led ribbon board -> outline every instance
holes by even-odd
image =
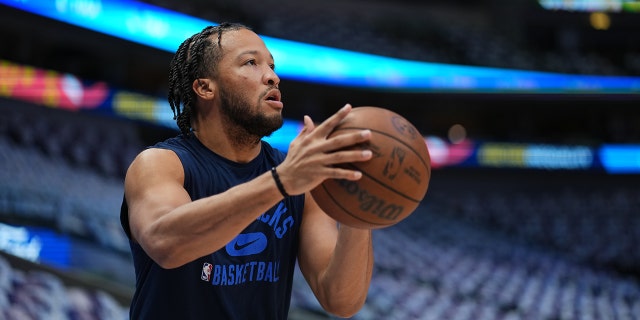
[[[585,76],[432,63],[397,59],[267,37],[262,37],[276,59],[279,77],[301,81],[351,87],[356,87],[403,92],[518,93],[581,93],[636,94],[640,92],[640,77]],[[0,0],[0,3],[32,13],[169,52],[174,52],[183,40],[205,27],[215,23],[133,0],[56,0],[52,1],[30,0]]]
[[[636,0],[590,0],[576,1],[554,0],[538,0],[538,2],[544,9],[551,10],[581,11],[592,12],[640,12],[640,1]]]

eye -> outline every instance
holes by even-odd
[[[273,70],[275,70],[275,64],[269,64],[270,68]]]
[[[245,65],[257,65],[256,60],[254,59],[250,59],[252,60],[248,60],[246,63],[245,61]]]

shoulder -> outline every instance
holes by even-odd
[[[170,163],[175,160],[179,160],[174,150],[162,148],[152,147],[146,149],[139,153],[133,161],[132,165],[139,163],[146,165],[152,165],[157,164]]]
[[[128,168],[125,180],[125,184],[132,180],[151,180],[148,178],[158,178],[161,176],[171,177],[175,179],[183,179],[184,174],[183,173],[182,164],[176,153],[172,150],[159,148],[148,148],[139,153]]]
[[[168,149],[176,151],[178,150],[182,150],[193,147],[193,141],[194,139],[190,136],[186,136],[180,133],[180,135],[165,140],[157,143],[150,148]]]
[[[138,166],[150,168],[154,168],[157,166],[166,166],[181,167],[181,155],[186,152],[190,147],[189,138],[184,136],[180,135],[176,136],[157,143],[155,145],[151,146],[139,153],[132,163],[132,167],[138,167]]]

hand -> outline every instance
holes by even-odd
[[[352,150],[344,150],[344,148],[368,141],[371,136],[370,130],[365,130],[343,134],[327,138],[335,128],[348,114],[353,108],[348,104],[316,127],[309,116],[304,116],[304,128],[290,144],[287,156],[277,169],[286,191],[292,195],[301,194],[311,190],[328,178],[338,179],[357,180],[363,175],[359,171],[336,167],[336,164],[370,160],[372,156],[371,150],[356,149]]]

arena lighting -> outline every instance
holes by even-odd
[[[517,143],[493,143],[489,142],[478,145],[477,157],[478,165],[484,167],[522,168],[545,169],[584,170],[595,167],[594,149],[586,146],[569,146],[541,145]]]
[[[636,0],[586,0],[578,1],[556,0],[538,0],[538,2],[544,9],[551,10],[579,11],[594,12],[638,12],[640,8],[640,1]]]
[[[601,147],[599,151],[599,155],[602,162],[603,166],[608,173],[623,174],[636,174],[640,173],[640,146],[636,145],[620,145],[606,144]]]
[[[640,93],[640,77],[615,77],[570,75],[528,71],[441,64],[397,59],[325,47],[269,37],[263,37],[276,59],[277,71],[282,78],[317,83],[403,92],[516,93],[584,93],[635,94]],[[58,0],[52,1],[30,0],[0,0],[0,3],[32,13],[162,50],[174,52],[182,41],[205,26],[215,23],[147,4],[131,0]]]
[[[599,12],[595,12],[591,13],[589,18],[590,22],[590,24],[594,29],[599,30],[607,30],[609,29],[611,25],[611,21],[609,15],[605,13]]]
[[[50,264],[62,268],[70,267],[70,256],[72,243],[70,238],[64,235],[61,235],[52,230],[40,227],[28,227],[18,226],[0,223],[0,250],[30,261]]]

